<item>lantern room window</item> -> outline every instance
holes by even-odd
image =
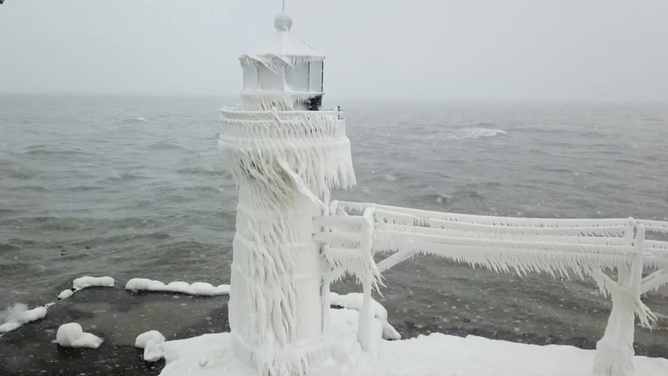
[[[286,75],[286,82],[288,86],[291,90],[304,92],[308,92],[310,89],[309,83],[310,81],[310,63],[297,68],[287,68]]]

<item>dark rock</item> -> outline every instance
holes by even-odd
[[[155,293],[136,293],[114,288],[94,288],[76,292],[71,298],[60,301],[49,309],[48,315],[43,319],[26,325],[0,337],[0,375],[5,376],[59,375],[118,376],[158,375],[164,366],[164,361],[153,363],[143,362],[142,351],[133,347],[136,336],[148,330],[158,330],[169,340],[187,338],[213,332],[229,331],[227,319],[227,297],[197,297],[182,295]],[[100,349],[79,349],[63,348],[54,343],[58,326],[69,322],[77,322],[87,331],[105,339]]]

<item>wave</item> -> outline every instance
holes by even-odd
[[[142,117],[131,117],[127,118],[121,119],[116,122],[118,124],[126,124],[141,123],[145,123],[149,121],[146,118]]]
[[[15,246],[15,245],[0,243],[0,252],[18,251],[21,250],[21,247]]]
[[[62,157],[71,156],[91,156],[91,153],[78,150],[65,150],[43,149],[36,149],[34,148],[22,153],[26,155],[41,157],[57,157],[64,156]]]
[[[499,135],[505,135],[508,133],[500,129],[480,128],[465,128],[463,129],[455,130],[447,133],[444,135],[444,139],[476,139],[489,137],[493,137]]]
[[[127,172],[121,173],[114,172],[112,175],[100,178],[95,182],[103,185],[101,186],[106,186],[106,184],[111,184],[122,183],[126,181],[131,181],[139,179],[146,179],[146,176],[140,174],[128,173]]]
[[[218,174],[221,172],[217,171],[203,168],[199,167],[185,167],[180,169],[179,168],[176,172],[179,174],[192,175],[199,175],[208,176]]]
[[[159,140],[150,145],[149,147],[153,149],[164,150],[177,150],[184,149],[183,147],[179,145],[177,140],[173,139],[162,139],[164,140]]]
[[[46,193],[51,191],[48,188],[40,186],[21,186],[16,189],[29,192]]]
[[[103,186],[82,185],[81,185],[70,187],[68,189],[75,192],[83,192],[99,190],[105,189],[105,187]]]

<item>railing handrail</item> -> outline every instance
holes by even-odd
[[[657,318],[641,300],[641,296],[668,283],[668,242],[659,240],[646,240],[646,231],[668,233],[668,221],[646,220],[630,218],[598,219],[549,219],[481,216],[438,212],[366,203],[342,202],[333,201],[330,206],[328,215],[315,218],[315,224],[323,226],[324,232],[313,236],[316,241],[337,245],[336,253],[338,270],[345,267],[344,263],[358,255],[373,255],[376,250],[393,251],[397,252],[376,265],[372,258],[371,264],[360,268],[361,264],[358,260],[354,272],[360,280],[365,281],[363,292],[367,311],[371,292],[368,283],[376,275],[419,253],[435,254],[473,265],[484,266],[495,271],[515,271],[521,275],[534,271],[546,271],[554,276],[558,274],[567,275],[569,269],[582,277],[589,276],[593,277],[602,293],[612,295],[613,307],[604,336],[597,344],[594,374],[604,376],[629,376],[633,368],[633,331],[635,315],[639,317],[642,326],[650,326]],[[659,270],[643,278],[643,266],[650,266]],[[616,269],[618,276],[615,281],[601,270]],[[368,335],[360,324],[358,335],[362,344]],[[372,243],[359,240],[370,235],[374,237]]]
[[[301,110],[280,111],[264,110],[266,111],[244,110],[239,110],[235,107],[223,107],[221,110],[222,113],[257,115],[259,114],[262,115],[266,114],[269,115],[277,114],[281,115],[300,114],[315,114],[313,115],[322,114],[337,114],[344,111],[339,110],[336,108],[329,108],[321,109],[317,111]]]

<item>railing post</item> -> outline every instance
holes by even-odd
[[[363,299],[362,306],[359,312],[358,331],[357,338],[363,350],[372,353],[374,352],[372,333],[372,323],[374,318],[374,314],[371,307],[371,300],[372,284],[375,277],[371,268],[375,266],[372,251],[374,220],[374,208],[366,208],[363,215],[366,220],[365,226],[362,230],[364,235],[364,240],[361,245],[361,251],[368,254],[364,255],[370,258],[370,262],[369,269],[362,278],[363,290]]]
[[[603,338],[597,344],[594,368],[594,376],[631,376],[633,372],[633,358],[635,354],[633,347],[635,327],[635,315],[641,313],[643,307],[640,301],[643,264],[643,254],[645,235],[645,228],[641,225],[636,227],[636,233],[634,241],[634,254],[629,265],[619,266],[618,271],[618,277],[616,285],[610,290],[613,306]]]

